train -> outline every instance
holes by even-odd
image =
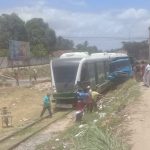
[[[53,91],[53,96],[55,100],[56,104],[56,108],[72,108],[76,100],[75,92],[79,87],[85,87],[89,85],[94,90],[96,86],[99,90],[99,92],[102,92],[109,87],[110,83],[123,79],[125,79],[129,78],[133,75],[133,71],[131,61],[129,57],[125,54],[117,53],[94,53],[90,55],[86,52],[75,52],[71,53],[65,53],[63,54],[58,58],[51,60],[50,65],[51,75],[51,79]]]

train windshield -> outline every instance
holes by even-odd
[[[130,62],[127,58],[126,60],[118,60],[110,64],[110,72],[118,71],[122,68],[129,67],[130,66]]]
[[[61,60],[63,61],[54,62],[53,65],[53,71],[54,77],[56,88],[58,92],[64,92],[73,91],[76,77],[79,64],[79,61],[69,61],[63,60],[65,61]]]
[[[68,83],[76,81],[75,80],[76,75],[77,71],[77,67],[79,66],[75,65],[70,65],[68,66],[58,66],[53,68],[54,72],[54,73],[55,82],[64,82]]]

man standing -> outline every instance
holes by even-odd
[[[36,82],[37,80],[37,71],[34,67],[33,72],[33,77]]]
[[[15,69],[14,70],[14,77],[16,81],[16,85],[19,86],[19,70]]]
[[[144,85],[147,85],[145,86],[150,87],[150,64],[148,64],[145,69],[145,72],[143,77]]]
[[[95,90],[96,91],[92,91],[92,95],[93,105],[94,110],[97,110],[97,102],[100,98],[100,94]]]
[[[47,109],[49,113],[49,117],[52,117],[51,107],[50,94],[51,93],[47,93],[47,94],[48,95],[44,96],[43,101],[43,109],[41,113],[40,117],[42,117],[46,110]]]

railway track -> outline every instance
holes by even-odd
[[[52,118],[49,118],[47,117],[37,120],[29,125],[20,130],[15,132],[10,135],[8,135],[8,136],[1,139],[0,140],[0,150],[11,150],[15,148],[28,139],[37,133],[41,131],[47,127],[51,124],[59,120],[60,119],[64,118],[66,115],[70,113],[70,111],[65,111],[63,112],[58,112],[54,114]]]

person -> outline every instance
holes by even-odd
[[[42,111],[40,115],[41,118],[47,109],[49,113],[49,117],[52,117],[51,106],[51,102],[50,93],[47,93],[47,95],[43,97],[43,107]]]
[[[87,112],[92,112],[93,110],[93,105],[92,94],[92,90],[90,86],[86,86],[88,87],[85,89],[85,93],[89,94],[88,95],[86,100]]]
[[[141,64],[141,78],[143,78],[145,72],[146,66],[146,65],[145,61],[142,61]]]
[[[33,77],[36,82],[37,80],[37,71],[34,67],[33,72]]]
[[[19,86],[19,74],[17,69],[14,69],[14,77],[16,81],[16,85]]]
[[[148,87],[150,86],[150,64],[146,64],[148,65],[146,66],[143,78],[144,85]]]
[[[96,110],[97,110],[97,102],[99,99],[100,95],[96,90],[91,92],[92,96],[93,104],[93,109]]]
[[[140,66],[139,62],[136,62],[134,69],[135,77],[136,81],[141,81],[141,64]]]

